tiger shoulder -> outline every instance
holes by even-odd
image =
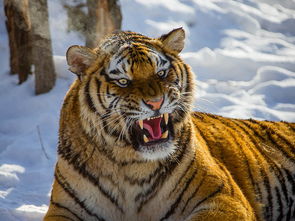
[[[94,50],[83,46],[71,46],[67,52],[67,60],[70,70],[78,76],[66,95],[60,117],[58,156],[49,208],[43,220],[48,221],[56,220],[61,221],[131,221],[178,220],[192,221],[203,220],[246,221],[262,220],[295,220],[295,123],[234,119],[192,111],[195,91],[194,76],[190,68],[179,55],[184,46],[185,33],[181,27],[157,38],[152,38],[133,32],[121,32],[107,36]]]

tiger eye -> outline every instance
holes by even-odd
[[[162,70],[158,72],[157,75],[162,78],[164,78],[166,73],[164,72],[166,71]]]
[[[118,83],[123,86],[127,86],[127,85],[129,82],[127,79],[123,78],[116,81],[118,82]]]

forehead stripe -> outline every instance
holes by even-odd
[[[168,62],[165,60],[161,57],[160,56],[161,64],[161,65],[165,66],[164,65]]]
[[[117,64],[118,65],[119,64],[129,55],[127,54],[123,56],[117,61],[116,65]]]
[[[115,69],[111,71],[110,70],[110,74],[116,75],[120,75],[121,74],[119,69]]]

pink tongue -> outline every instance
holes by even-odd
[[[160,128],[160,123],[162,118],[160,117],[158,118],[157,118],[149,120],[144,120],[143,123],[143,127],[149,132],[150,136],[149,138],[153,139],[151,140],[156,140],[161,138],[162,134],[161,127]]]

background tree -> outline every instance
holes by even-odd
[[[51,42],[49,26],[47,0],[30,0],[29,8],[30,13],[30,17],[32,29],[31,33],[32,45],[32,63],[34,64],[35,82],[35,90],[36,94],[46,93],[54,87],[56,78],[53,59]]]
[[[106,35],[111,33],[116,30],[121,30],[121,25],[122,17],[120,7],[118,0],[87,0],[88,14],[88,19],[86,37],[86,46],[91,48],[96,47],[99,41]]]
[[[87,0],[86,4],[84,0],[74,0],[71,2],[63,0],[63,4],[67,11],[68,19],[68,31],[77,31],[85,37],[86,41],[85,43],[87,47],[93,48],[97,46],[100,40],[106,35],[111,33],[116,30],[120,30],[121,28],[122,17],[119,2],[118,0]]]
[[[29,8],[28,0],[24,0],[20,1],[16,0],[4,0],[4,8],[7,19],[6,22],[6,26],[8,34],[9,39],[10,57],[10,74],[18,74],[20,84],[26,80],[31,72],[31,66],[32,62],[30,60],[32,55],[31,52],[31,43],[30,45],[31,39],[31,24],[29,16]]]
[[[12,75],[18,73],[20,83],[24,82],[32,71],[35,75],[35,93],[39,94],[47,92],[54,87],[56,77],[54,67],[51,44],[49,29],[47,0],[5,0],[4,3],[5,13],[7,18],[6,23],[9,38],[10,54],[10,67]]]

